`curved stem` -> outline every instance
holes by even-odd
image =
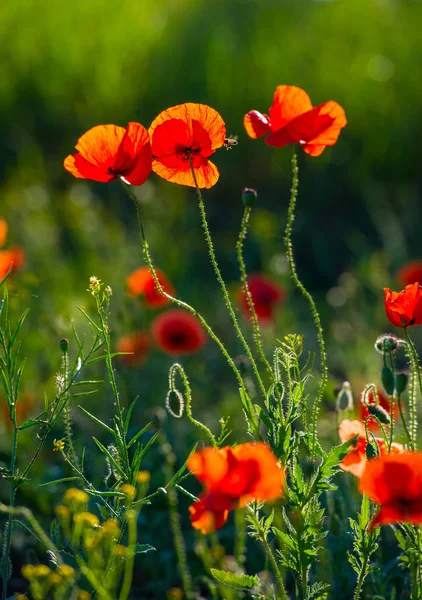
[[[292,228],[295,215],[295,209],[298,191],[298,167],[296,151],[294,150],[292,158],[292,182],[291,193],[284,239],[288,261],[292,278],[298,288],[307,300],[311,310],[317,330],[317,335],[320,352],[321,372],[321,378],[316,399],[313,405],[311,425],[311,448],[312,452],[316,442],[316,436],[317,420],[319,412],[319,406],[323,396],[328,379],[328,374],[325,344],[320,317],[315,303],[312,297],[300,280],[297,273],[294,257],[292,239]]]
[[[183,382],[186,400],[186,413],[189,419],[193,425],[202,429],[206,433],[214,447],[217,447],[218,445],[215,437],[207,426],[193,417],[191,407],[192,395],[189,381],[183,368],[180,364],[176,363],[170,368],[169,377],[169,386],[171,391],[174,391],[175,387],[175,377],[177,372],[182,379]]]
[[[239,384],[240,388],[244,393],[248,397],[246,388],[240,373],[233,360],[222,342],[218,337],[202,315],[193,307],[187,303],[174,297],[166,292],[162,286],[157,276],[150,253],[148,243],[145,234],[142,216],[139,203],[136,197],[127,185],[122,182],[123,187],[135,205],[142,242],[143,256],[154,280],[156,287],[161,294],[175,304],[187,310],[198,318],[210,337],[216,343],[235,375]],[[258,425],[254,408],[250,401],[249,412],[253,418],[252,425],[256,435],[259,435]]]
[[[250,290],[248,285],[246,268],[243,256],[243,244],[246,237],[251,211],[251,207],[245,207],[240,230],[239,236],[236,247],[237,249],[237,256],[241,274],[241,279],[242,287],[248,303],[252,318],[253,330],[253,337],[262,361],[267,369],[267,370],[274,381],[274,375],[270,365],[266,357],[263,349],[258,319]]]
[[[204,230],[210,257],[216,276],[221,288],[226,305],[236,332],[241,342],[250,361],[258,383],[264,398],[266,398],[266,390],[261,377],[254,358],[249,346],[239,326],[235,312],[228,293],[227,288],[218,265],[216,258],[213,244],[207,221],[204,204],[201,192],[197,181],[190,151],[188,157],[195,186],[200,210],[202,223]]]
[[[406,423],[403,411],[401,400],[401,396],[399,393],[397,396],[397,401],[400,415],[403,427],[405,431],[406,435],[409,445],[410,448],[413,449],[413,442],[409,431]]]

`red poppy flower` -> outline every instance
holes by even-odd
[[[379,406],[386,411],[389,416],[390,414],[390,398],[378,389],[377,391],[379,402]],[[370,414],[368,407],[362,402],[360,402],[359,411],[359,418],[363,423]],[[378,421],[371,417],[367,420],[367,427],[372,431],[378,430],[379,426]],[[372,391],[367,394],[367,404],[375,404],[375,399]],[[395,420],[397,417],[398,411],[398,407],[396,402],[394,400],[393,407],[393,413],[392,418]]]
[[[249,289],[257,316],[260,321],[269,321],[274,319],[274,310],[276,306],[281,306],[286,297],[286,293],[283,287],[269,277],[261,274],[253,274],[248,277],[248,285]],[[247,297],[242,288],[240,295],[240,305],[244,314],[247,318],[251,318],[251,314]]]
[[[207,336],[198,318],[182,309],[170,309],[156,318],[151,325],[151,329],[152,335],[158,347],[167,353],[173,355],[190,354],[199,350],[207,342]]]
[[[217,168],[208,158],[219,148],[223,145],[226,135],[226,128],[223,120],[217,111],[207,105],[191,103],[187,103],[169,108],[158,115],[149,128],[153,158],[153,170],[161,177],[173,183],[195,187],[195,183],[192,174],[189,159],[190,154],[196,179],[199,188],[209,188],[216,184],[219,177],[219,172]]]
[[[126,354],[119,357],[121,362],[129,366],[137,366],[141,364],[145,361],[150,345],[150,339],[148,333],[142,331],[138,332],[134,332],[124,335],[118,340],[116,348],[117,352],[132,353],[130,354]]]
[[[401,522],[408,522],[418,525],[422,524],[422,452],[405,452],[397,455],[385,455],[369,461],[364,473],[361,478],[359,487],[361,492],[381,506],[370,526],[371,531],[375,526]]]
[[[282,496],[284,481],[284,471],[277,459],[265,443],[247,443],[238,445],[234,448],[226,447],[221,449],[213,448],[205,448],[195,453],[188,461],[188,468],[203,484],[205,489],[199,500],[189,507],[192,526],[205,534],[210,533],[222,527],[227,520],[229,511],[238,507],[242,507],[254,500],[259,501],[274,500]]]
[[[152,161],[149,135],[146,129],[138,123],[130,122],[126,129],[115,125],[99,125],[92,128],[80,137],[76,146],[78,154],[68,156],[64,161],[64,168],[78,178],[88,179],[99,182],[109,182],[120,178],[133,185],[140,185],[144,183],[150,174]]]
[[[166,297],[161,294],[157,288],[153,277],[148,267],[140,267],[132,272],[126,279],[127,288],[129,295],[136,296],[144,296],[147,306],[154,308],[158,308],[170,302]],[[160,269],[155,269],[156,274],[159,281],[165,292],[172,296],[175,296],[175,290],[165,274]]]
[[[269,146],[282,147],[291,143],[298,143],[303,147],[304,151],[312,156],[319,156],[326,147],[334,145],[339,137],[340,131],[347,123],[345,113],[342,107],[335,102],[329,101],[314,107],[305,91],[295,86],[280,85],[276,89],[273,102],[268,115],[262,114],[255,110],[248,112],[244,118],[244,124],[247,134],[254,139],[269,134],[265,141]]]
[[[404,287],[411,284],[417,282],[422,286],[422,260],[414,260],[408,262],[399,269],[396,275],[398,282]]]
[[[34,407],[35,403],[35,398],[31,394],[25,393],[20,395],[16,404],[16,418],[18,425],[20,425],[27,420],[28,415]],[[13,425],[10,419],[9,409],[6,402],[5,398],[1,398],[3,418],[7,428],[12,431]]]
[[[417,282],[406,286],[404,290],[397,292],[392,291],[388,288],[384,288],[384,297],[386,314],[391,324],[399,327],[418,326],[422,324],[422,286]]]
[[[2,247],[6,242],[8,230],[8,225],[6,221],[4,219],[0,218],[0,247]]]
[[[367,465],[366,449],[367,443],[364,426],[361,421],[345,419],[339,424],[339,436],[342,443],[343,443],[358,435],[356,444],[352,445],[347,455],[342,460],[339,467],[344,471],[349,472],[359,478],[361,477]],[[388,453],[388,448],[382,438],[375,438],[381,456]],[[391,447],[391,454],[403,453],[404,449],[402,445],[394,442]]]
[[[15,246],[5,250],[0,250],[0,279],[4,278],[8,272],[11,267],[11,274],[12,274],[19,270],[23,265],[25,258],[25,253],[23,249],[17,246]]]

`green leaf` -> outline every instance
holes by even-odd
[[[78,405],[78,406],[86,416],[87,416],[93,421],[97,424],[104,428],[107,431],[112,434],[114,434],[114,433],[113,429],[104,423],[85,409],[80,405]]]
[[[79,480],[79,477],[73,476],[75,477],[67,477],[59,479],[41,484],[39,484],[39,487],[43,487],[55,484],[57,484],[65,482]]]
[[[237,574],[216,569],[211,568],[211,573],[214,578],[221,583],[237,588],[245,589],[250,589],[259,584],[259,579],[257,575],[251,576],[244,574]]]

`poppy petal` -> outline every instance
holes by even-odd
[[[106,183],[116,179],[115,175],[95,166],[92,164],[79,154],[67,156],[64,162],[64,168],[74,176],[77,178],[81,178]]]
[[[1,247],[5,244],[7,237],[8,230],[8,226],[7,222],[3,219],[0,218],[0,247]]]
[[[117,173],[122,174],[127,181],[134,185],[142,185],[148,177],[152,169],[152,159],[150,141],[148,132],[140,123],[130,122],[127,127],[114,161],[113,170]]]
[[[207,488],[214,486],[220,482],[225,476],[228,470],[227,455],[227,449],[218,449],[211,447],[207,447],[194,453],[188,460],[187,467]]]
[[[253,139],[256,139],[263,136],[271,131],[270,121],[268,116],[259,112],[253,109],[244,116],[244,125],[247,135]]]
[[[79,138],[76,148],[83,158],[93,165],[107,171],[114,166],[115,158],[118,153],[119,147],[125,134],[125,128],[119,126],[108,124],[110,125],[99,125],[94,127],[89,130]]]
[[[270,109],[271,128],[273,132],[280,129],[300,115],[312,109],[312,103],[307,93],[302,89],[296,86],[280,85],[275,90],[273,103]]]
[[[200,530],[202,534],[209,534],[221,528],[227,521],[229,510],[232,506],[219,508],[209,508],[206,497],[201,499],[190,506],[189,509],[192,526],[196,529]]]
[[[333,101],[329,101],[314,108],[299,116],[279,130],[269,135],[265,140],[268,145],[278,147],[282,147],[290,143],[300,143],[310,155],[317,156],[322,153],[325,146],[334,145],[339,137],[340,131],[347,123],[344,111],[340,105]]]
[[[284,470],[268,446],[264,443],[252,443],[239,444],[233,450],[233,454],[238,461],[247,463],[252,462],[256,464],[257,473],[253,483],[250,487],[245,495],[239,501],[239,506],[244,506],[252,500],[273,500],[281,497],[283,492],[284,480]]]
[[[159,159],[153,159],[152,169],[156,174],[170,182],[188,186],[195,187],[195,183],[191,172],[189,164],[176,157],[166,157]],[[219,180],[219,172],[217,168],[211,161],[204,159],[202,164],[194,169],[197,182],[199,188],[211,188]]]

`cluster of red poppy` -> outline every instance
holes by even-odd
[[[63,166],[76,177],[102,182],[109,182],[119,178],[132,185],[143,185],[152,170],[167,181],[193,187],[210,188],[218,181],[219,171],[209,158],[215,151],[226,144],[226,129],[224,121],[217,111],[207,105],[194,103],[186,103],[166,109],[156,117],[148,130],[139,123],[131,122],[125,128],[110,124],[95,126],[80,137],[76,146],[78,153],[67,157]],[[336,102],[330,101],[313,108],[305,91],[296,86],[277,86],[269,117],[254,110],[245,115],[244,123],[247,134],[253,139],[269,133],[265,143],[278,147],[293,143],[300,144],[309,155],[317,156],[327,147],[335,144],[341,130],[347,123],[344,111]]]
[[[151,324],[150,333],[143,331],[132,332],[121,337],[117,344],[117,351],[123,353],[120,358],[123,363],[129,366],[138,366],[144,362],[151,346],[151,337],[157,347],[168,354],[177,356],[191,354],[201,349],[208,339],[201,323],[198,318],[182,309],[175,308],[158,315]],[[129,296],[143,299],[145,306],[152,309],[158,309],[168,304],[170,300],[161,294],[157,288],[155,281],[148,267],[140,267],[132,272],[126,279],[127,292]],[[174,296],[175,290],[168,278],[162,271],[156,270],[157,277],[164,291],[170,295]]]
[[[3,279],[10,270],[12,274],[19,270],[23,265],[25,258],[25,252],[20,246],[12,246],[9,248],[0,250],[0,280]],[[0,248],[4,246],[7,240],[8,228],[7,222],[3,219],[0,218]]]
[[[286,292],[284,288],[267,275],[257,274],[253,274],[248,277],[248,286],[255,312],[260,323],[264,325],[273,321],[276,307],[282,306],[286,298]],[[251,311],[247,297],[243,289],[239,292],[239,305],[245,317],[251,320]]]

